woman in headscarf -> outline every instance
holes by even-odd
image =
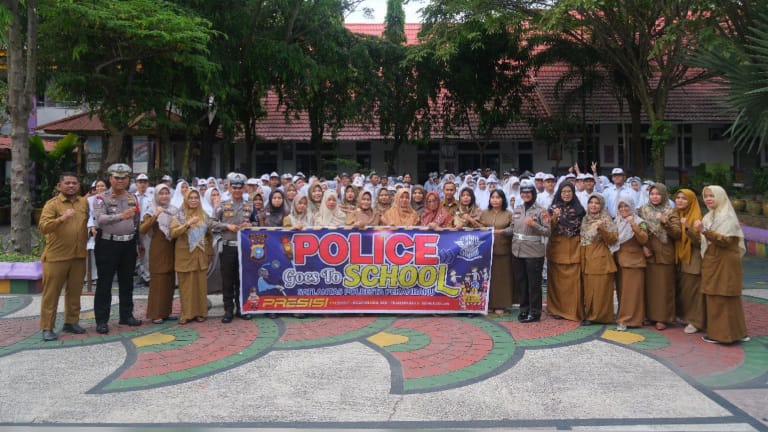
[[[380,219],[387,210],[392,206],[392,202],[390,192],[386,188],[382,187],[377,191],[376,201],[373,206],[374,211]]]
[[[420,217],[423,211],[424,207],[424,200],[426,192],[424,186],[417,184],[411,188],[411,205]]]
[[[149,271],[151,276],[149,283],[149,294],[147,302],[146,318],[156,324],[160,324],[171,317],[173,297],[175,288],[174,261],[174,242],[172,238],[170,229],[173,218],[177,213],[178,209],[170,205],[171,195],[170,189],[166,184],[161,184],[156,187],[153,201],[147,208],[140,226],[140,234],[150,237],[149,250],[144,252],[149,254]]]
[[[705,326],[705,312],[704,297],[701,291],[701,235],[692,228],[696,222],[702,220],[702,213],[695,193],[689,189],[680,189],[675,196],[675,208],[680,218],[680,222],[683,232],[680,238],[675,241],[675,250],[677,269],[676,315],[686,322],[685,333],[690,334],[696,333]]]
[[[339,205],[342,210],[348,215],[356,210],[357,206],[357,199],[358,191],[356,187],[350,184],[345,187],[340,205]]]
[[[346,215],[343,210],[341,210],[338,204],[338,198],[335,190],[328,189],[323,195],[319,212],[314,215],[314,224],[318,226],[329,227],[337,227],[344,226],[346,221]]]
[[[425,197],[425,207],[420,220],[420,225],[434,230],[444,228],[451,228],[453,223],[453,217],[447,209],[441,205],[441,201],[438,193],[434,191],[429,191]]]
[[[718,185],[704,187],[702,197],[709,211],[702,220],[694,223],[694,228],[701,233],[702,266],[701,279],[701,290],[705,297],[706,319],[706,336],[701,337],[704,341],[714,343],[729,343],[750,341],[747,333],[742,302],[742,281],[743,276],[742,257],[745,253],[744,236],[739,221],[724,189]]]
[[[308,195],[309,203],[308,210],[313,216],[319,213],[322,200],[324,194],[322,185],[318,180],[310,184]]]
[[[286,210],[290,212],[292,208],[295,199],[298,193],[297,186],[293,183],[288,183],[284,188],[284,192],[285,204]]]
[[[547,249],[547,307],[548,313],[557,319],[563,318],[574,321],[581,322],[584,317],[584,302],[582,280],[581,276],[580,231],[581,224],[586,212],[576,197],[574,185],[568,183],[563,183],[555,194],[553,201],[548,212],[551,225],[551,234]]]
[[[253,212],[252,212],[249,220],[253,226],[261,226],[265,208],[263,195],[260,189],[248,198],[251,199],[253,206]]]
[[[675,318],[675,282],[676,277],[675,262],[675,248],[674,243],[682,234],[679,215],[673,210],[669,204],[668,194],[666,186],[660,183],[656,183],[649,187],[648,203],[642,206],[638,213],[648,226],[649,241],[644,247],[644,251],[647,261],[645,285],[646,318],[654,323],[657,330],[664,330]]]
[[[480,177],[477,182],[477,185],[474,191],[474,193],[476,204],[481,211],[488,209],[490,193],[490,191],[487,186],[487,179],[484,177]]]
[[[204,210],[205,210],[209,217],[215,217],[215,212],[216,208],[220,205],[221,201],[221,193],[217,187],[209,187],[204,194],[203,203]]]
[[[477,204],[473,190],[467,187],[461,190],[459,197],[459,204],[455,213],[453,223],[454,227],[459,228],[465,228],[480,227],[484,225],[480,220],[480,216],[482,212],[481,208]]]
[[[177,208],[181,208],[186,195],[189,189],[189,184],[184,180],[179,180],[177,184],[174,192],[171,199],[170,205],[171,205]]]
[[[86,246],[90,256],[90,263],[91,271],[90,278],[92,283],[96,282],[98,278],[97,269],[95,262],[94,247],[95,249],[95,242],[98,232],[98,224],[94,216],[94,202],[97,197],[108,189],[106,182],[98,178],[92,185],[93,192],[87,199],[90,217],[88,218],[87,227],[89,231],[89,239]],[[86,278],[89,276],[86,273]]]
[[[520,185],[520,181],[518,177],[512,176],[507,182],[504,188],[505,195],[506,195],[509,202],[510,209],[521,205],[521,199],[519,191]]]
[[[355,212],[347,215],[346,224],[354,226],[356,228],[361,229],[367,226],[376,226],[380,223],[378,214],[376,214],[372,207],[373,196],[370,190],[362,189],[358,197],[357,202],[358,206]]]
[[[176,239],[174,251],[174,268],[178,275],[181,310],[179,324],[185,324],[191,320],[202,322],[206,320],[208,308],[207,303],[207,274],[208,264],[213,255],[212,238],[208,223],[208,218],[202,209],[199,190],[190,188],[183,202],[182,208],[172,220],[171,227],[171,238]]]
[[[594,322],[606,324],[614,322],[613,302],[614,280],[614,274],[617,270],[610,248],[617,240],[617,226],[605,207],[605,199],[601,194],[593,193],[588,200],[587,213],[582,222],[580,230],[580,237],[582,260],[582,270],[584,289],[585,313],[584,325],[590,325]]]
[[[617,200],[617,216],[615,220],[617,227],[617,241],[611,248],[614,252],[617,264],[616,290],[618,299],[617,326],[617,331],[626,331],[628,327],[641,327],[645,316],[645,301],[644,297],[646,260],[642,248],[649,241],[645,223],[636,213],[636,205],[633,193],[621,193]]]
[[[306,194],[302,193],[298,193],[294,200],[293,206],[291,207],[289,215],[284,218],[283,225],[285,227],[301,230],[312,225],[312,217],[308,210],[308,206],[309,200]]]
[[[283,192],[278,189],[274,189],[270,193],[261,218],[261,226],[270,227],[280,227],[284,226],[284,219],[288,214],[285,204],[285,198]]]
[[[419,222],[419,218],[416,212],[410,205],[410,193],[408,189],[403,187],[396,192],[393,205],[382,215],[381,224],[387,226],[416,226]]]
[[[542,311],[542,274],[545,252],[545,240],[550,234],[550,225],[547,210],[536,204],[537,192],[533,183],[526,181],[520,186],[521,205],[512,210],[511,223],[504,231],[505,235],[511,237],[511,261],[510,272],[514,277],[514,294],[519,292],[520,304],[520,312],[517,319],[522,323],[539,322]],[[491,192],[492,199],[497,192]]]

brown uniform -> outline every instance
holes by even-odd
[[[689,227],[683,235],[687,235],[691,242],[691,255],[689,263],[682,262],[678,263],[676,299],[676,306],[677,316],[698,329],[703,329],[705,326],[705,315],[704,296],[701,291],[701,265],[702,261],[701,250],[701,238],[699,234]]]
[[[511,307],[515,300],[514,289],[514,283],[511,268],[510,238],[503,235],[496,235],[493,244],[493,259],[491,269],[491,283],[489,291],[489,309],[506,309]],[[492,209],[483,211],[480,216],[480,222],[485,226],[492,227],[495,229],[505,229],[511,224],[511,212],[507,211],[497,211]]]
[[[617,269],[608,245],[617,242],[617,232],[609,232],[601,227],[598,231],[601,239],[582,246],[581,252],[585,309],[585,320],[600,323],[610,323],[614,322],[613,299],[614,274]]]
[[[704,232],[709,243],[702,261],[702,277],[701,290],[705,296],[706,308],[706,329],[707,337],[723,343],[731,343],[739,340],[747,336],[747,332],[742,302],[742,294],[743,272],[739,242],[744,241],[739,237],[727,237],[709,230]]]
[[[618,272],[616,279],[617,296],[619,301],[619,306],[616,320],[618,324],[622,324],[632,328],[641,326],[645,317],[645,302],[644,298],[645,284],[645,271],[647,264],[642,248],[648,241],[648,233],[639,226],[633,227],[634,236],[620,245],[619,249],[615,254]]]
[[[207,317],[207,271],[209,261],[214,252],[212,246],[212,237],[210,227],[205,235],[205,251],[199,248],[189,249],[188,227],[180,223],[175,217],[171,226],[171,236],[176,240],[174,249],[175,253],[174,268],[178,275],[181,306],[180,320],[191,320],[197,317]]]
[[[649,240],[646,246],[654,253],[647,259],[645,300],[646,306],[646,316],[650,321],[659,322],[672,322],[675,318],[675,290],[676,276],[674,240],[680,238],[682,233],[679,215],[673,212],[668,217],[668,222],[664,227],[667,233],[668,239],[667,243],[663,243],[660,239],[649,231]]]
[[[139,231],[143,235],[151,234],[148,252],[150,280],[146,316],[148,320],[166,319],[171,315],[173,298],[175,287],[174,260],[174,240],[168,240],[158,226],[157,215],[145,214]]]
[[[45,246],[41,258],[43,269],[43,291],[41,303],[40,328],[44,330],[53,330],[55,324],[58,302],[63,287],[66,283],[65,312],[65,324],[78,324],[80,313],[80,299],[85,271],[87,232],[86,226],[89,216],[89,207],[86,199],[78,196],[70,200],[61,194],[46,202],[39,221],[39,230],[45,237]],[[68,208],[75,211],[74,216],[62,221],[62,215]]]
[[[559,316],[574,321],[582,321],[584,317],[583,300],[584,295],[581,274],[580,236],[569,237],[558,232],[553,220],[551,236],[547,248],[547,259],[548,263],[547,270],[548,275],[547,290],[547,310],[549,314]]]

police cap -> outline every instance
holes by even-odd
[[[227,177],[228,182],[229,180],[230,186],[238,187],[242,187],[244,186],[246,181],[247,181],[247,177],[245,175],[238,173],[230,173]]]
[[[108,169],[109,175],[116,178],[122,178],[130,176],[132,172],[131,168],[127,164],[121,163],[116,163],[109,166]]]

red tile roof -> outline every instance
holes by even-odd
[[[673,121],[684,121],[689,123],[730,122],[735,118],[732,114],[723,113],[717,102],[720,97],[718,91],[722,86],[712,82],[702,81],[673,90],[670,94],[667,110],[666,118]],[[276,140],[309,141],[310,131],[308,120],[305,114],[294,117],[287,124],[275,94],[270,93],[264,102],[268,115],[257,124],[257,135],[264,140]],[[524,108],[541,116],[556,114],[562,95],[555,95],[555,85],[559,79],[569,69],[564,63],[544,67],[531,76],[531,81],[535,86],[533,100]],[[610,91],[611,85],[602,85],[590,96],[586,113],[587,121],[597,123],[614,123],[630,121],[628,110],[624,101],[619,101]],[[368,126],[350,124],[338,133],[337,140],[383,140],[376,125]],[[527,122],[521,121],[495,131],[493,139],[504,140],[524,140],[531,139],[531,131]],[[347,28],[354,33],[380,36],[384,29],[384,24],[346,24]],[[469,128],[459,128],[457,136],[445,136],[435,126],[432,136],[436,139],[477,139],[471,136]],[[421,24],[406,24],[405,28],[408,44],[415,44]],[[472,116],[472,130],[477,130],[477,116]],[[570,114],[580,115],[580,107],[575,107]],[[646,121],[644,112],[642,118]]]
[[[88,111],[45,124],[37,127],[37,130],[49,133],[89,132],[102,132],[106,130],[98,115],[89,113]]]

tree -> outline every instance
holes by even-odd
[[[140,115],[167,105],[173,98],[176,106],[203,102],[183,99],[187,94],[174,92],[183,83],[196,75],[205,76],[216,70],[216,66],[208,60],[207,45],[212,34],[209,22],[165,0],[133,0],[116,2],[108,0],[77,2],[60,0],[51,2],[41,13],[41,52],[57,89],[67,98],[84,102],[97,113],[111,135],[103,166],[118,161],[124,152],[123,136]]]
[[[665,117],[669,94],[674,89],[703,78],[706,71],[690,69],[687,60],[691,51],[696,49],[701,40],[700,36],[718,26],[718,21],[708,1],[698,0],[560,0],[545,14],[543,28],[549,31],[562,33],[571,40],[583,46],[590,46],[598,51],[606,67],[616,72],[627,88],[628,101],[632,107],[632,97],[640,102],[650,124],[648,135],[652,143],[651,153],[653,160],[654,176],[657,181],[664,181],[664,151],[671,134],[671,125]],[[633,148],[640,144],[635,140]]]
[[[768,100],[765,96],[768,92],[765,77],[768,72],[768,7],[764,4],[752,5],[753,13],[749,15],[750,20],[746,28],[742,27],[732,26],[733,31],[729,34],[723,34],[717,49],[698,50],[691,63],[696,66],[705,68],[722,82],[724,79],[726,86],[722,89],[726,97],[725,106],[727,110],[736,114],[736,118],[728,131],[737,147],[746,147],[748,151],[765,149],[765,144],[768,139]],[[742,14],[733,13],[726,22],[741,23]]]
[[[31,204],[29,182],[29,141],[28,122],[31,111],[34,107],[33,99],[36,91],[37,43],[37,29],[38,21],[36,0],[27,0],[22,2],[17,0],[5,0],[3,4],[10,15],[10,24],[8,28],[8,77],[9,85],[8,108],[11,114],[12,129],[11,202],[11,233],[10,244],[13,252],[26,253],[31,252]]]
[[[425,20],[420,36],[422,44],[410,54],[412,60],[428,67],[418,69],[419,75],[423,74],[428,78],[422,80],[423,85],[431,85],[430,94],[434,116],[441,124],[441,130],[445,136],[457,135],[462,130],[468,131],[472,138],[482,140],[487,139],[495,130],[523,117],[524,103],[531,89],[527,82],[530,54],[523,41],[525,30],[524,21],[529,17],[531,2],[515,1],[505,4],[482,2],[465,2],[453,0],[434,1],[424,9]]]
[[[391,142],[391,150],[387,155],[387,174],[394,173],[401,147],[406,144],[422,130],[428,135],[430,126],[425,126],[420,122],[428,108],[427,94],[423,92],[419,80],[418,65],[408,61],[408,53],[412,50],[406,45],[405,22],[405,14],[402,0],[388,0],[383,37],[379,42],[378,61],[381,73],[373,83],[376,93],[375,113],[378,120],[380,134],[385,138],[385,142]]]

